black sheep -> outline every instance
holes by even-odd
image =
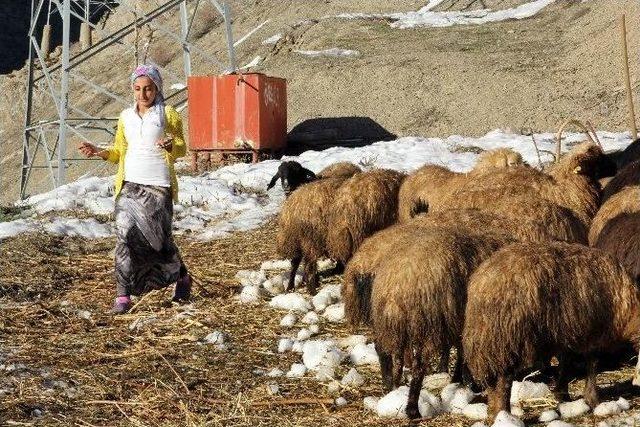
[[[303,184],[313,181],[317,178],[314,172],[305,168],[299,163],[295,161],[284,161],[279,165],[277,173],[272,178],[266,189],[269,190],[274,187],[278,179],[280,179],[283,190],[287,196],[296,189]]]

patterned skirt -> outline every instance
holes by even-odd
[[[132,295],[140,295],[153,289],[160,289],[176,282],[180,274],[182,262],[179,252],[172,235],[172,225],[173,207],[171,188],[151,186],[125,182],[115,204],[116,233],[117,237],[115,252],[115,272],[117,287],[117,296]]]

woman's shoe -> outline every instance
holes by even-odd
[[[114,305],[111,311],[111,313],[115,315],[119,315],[127,313],[130,309],[132,305],[131,300],[129,296],[120,296],[116,297]]]
[[[190,275],[187,273],[180,277],[177,281],[174,294],[172,301],[177,302],[183,302],[189,300],[191,296],[192,279]]]

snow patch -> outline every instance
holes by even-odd
[[[311,310],[311,306],[309,302],[304,298],[304,296],[298,293],[289,293],[275,296],[270,302],[269,305],[274,308],[277,308],[286,310],[297,311],[305,313]]]
[[[571,402],[566,402],[558,404],[558,408],[561,418],[566,419],[577,417],[581,416],[587,413],[590,409],[589,407],[583,399],[581,399]]]

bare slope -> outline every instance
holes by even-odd
[[[632,23],[640,20],[640,4],[631,0],[559,0],[531,19],[482,25],[400,30],[390,27],[388,19],[345,20],[331,17],[342,12],[385,13],[419,10],[426,2],[394,0],[383,2],[367,0],[323,1],[233,1],[235,34],[238,38],[269,18],[264,26],[237,49],[242,65],[259,55],[265,60],[253,70],[287,78],[289,98],[289,129],[312,118],[366,117],[395,135],[444,136],[454,134],[479,135],[497,127],[514,129],[553,130],[566,117],[589,119],[600,129],[626,130],[626,113],[620,67],[618,18],[623,12],[627,13],[632,72],[635,77],[639,70],[640,29]],[[16,197],[21,152],[22,103],[25,74],[23,70],[8,76],[0,76],[0,87],[4,96],[0,98],[0,137],[2,141],[2,202]],[[206,56],[226,59],[220,19],[207,2],[201,7],[194,30],[204,56],[194,55],[194,72],[200,74],[221,72]],[[133,62],[132,54],[117,50],[98,55],[97,60],[82,70],[127,97],[127,76]],[[176,47],[156,32],[148,55],[176,72],[181,69],[181,56]],[[104,96],[85,90],[75,94],[87,110],[104,115],[115,115],[122,107]],[[521,5],[525,0],[448,1],[441,4],[436,10],[458,10],[480,7],[482,2],[489,8],[500,9]],[[347,58],[325,57],[309,59],[294,50],[321,50],[335,47],[360,51],[360,56]],[[105,25],[116,28],[132,16],[123,10],[110,17]],[[69,178],[76,177],[95,164],[78,162],[69,169]],[[285,35],[275,46],[262,45],[263,40],[277,33]],[[44,97],[37,100],[43,111],[52,109],[50,100]],[[166,19],[179,29],[175,16]],[[48,183],[46,177],[39,177],[44,190]],[[177,83],[176,79],[167,76],[169,83]]]

